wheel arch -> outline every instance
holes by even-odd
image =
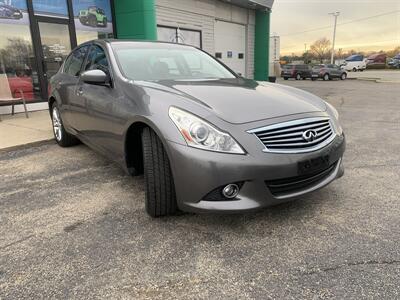
[[[140,118],[133,120],[127,128],[125,132],[124,139],[124,152],[125,166],[129,174],[135,176],[143,174],[143,155],[141,134],[143,129],[147,127],[154,131],[160,139],[169,155],[165,139],[162,133],[156,125],[150,120],[141,116]]]
[[[53,96],[51,96],[48,101],[49,112],[51,116],[51,113],[53,104],[57,101],[55,97]]]

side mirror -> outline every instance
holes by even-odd
[[[104,71],[96,69],[97,70],[89,70],[82,73],[81,76],[82,81],[88,84],[101,85],[108,85],[110,82],[109,74],[108,76]]]

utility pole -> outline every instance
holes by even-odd
[[[335,44],[336,32],[337,22],[337,18],[340,14],[340,12],[332,12],[334,13],[329,13],[329,14],[334,16],[335,17],[334,26],[333,38],[331,54],[331,64],[335,63],[334,62],[334,54]]]

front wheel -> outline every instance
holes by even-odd
[[[148,214],[152,217],[158,217],[176,214],[177,210],[175,187],[171,170],[168,156],[161,141],[155,132],[149,128],[144,128],[142,132],[143,161],[144,163],[144,175],[146,187],[145,207]]]
[[[329,74],[325,74],[323,77],[324,82],[325,81],[328,81],[330,79]]]
[[[53,131],[56,142],[62,147],[69,147],[75,145],[79,143],[79,140],[74,136],[70,134],[65,130],[61,117],[59,109],[56,102],[54,102],[52,106],[51,117],[52,119]]]
[[[354,71],[352,72],[357,72],[357,68],[354,67],[352,70]]]
[[[296,75],[296,80],[300,80],[301,79],[301,75],[299,74]]]
[[[341,76],[341,80],[345,80],[347,77],[346,73],[343,73]]]

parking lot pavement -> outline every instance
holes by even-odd
[[[346,166],[345,176],[324,189],[291,203],[283,204],[255,213],[240,215],[202,215],[184,214],[171,218],[152,219],[144,213],[144,182],[142,177],[134,178],[127,176],[116,166],[83,145],[66,149],[50,144],[0,154],[0,299],[35,298],[154,298],[158,299],[179,298],[245,298],[310,299],[325,298],[348,299],[399,299],[400,265],[400,138],[400,85],[354,81],[313,82],[309,81],[288,81],[283,83],[316,93],[338,108],[346,134],[348,146],[344,161]]]
[[[368,69],[362,72],[348,72],[348,78],[352,79],[350,78],[365,80],[375,80],[381,82],[400,83],[400,70],[394,69],[376,70],[372,69]]]

